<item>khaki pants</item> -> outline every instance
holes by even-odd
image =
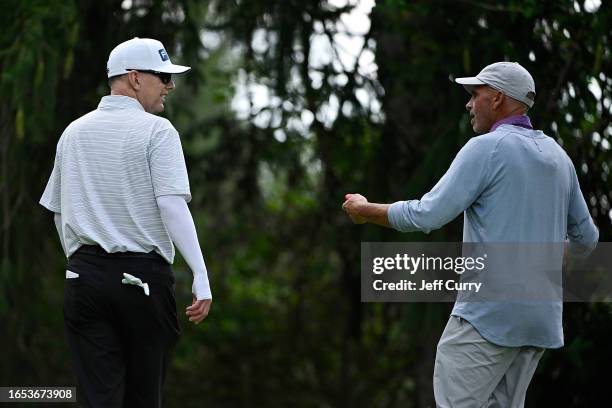
[[[435,400],[438,408],[519,408],[523,407],[527,389],[544,349],[535,347],[505,347],[496,345],[485,340],[468,321],[456,316],[451,316],[438,344],[433,379]]]

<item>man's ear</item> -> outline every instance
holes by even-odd
[[[499,109],[502,105],[506,96],[501,91],[497,91],[493,97],[493,101],[492,105],[493,109]]]
[[[139,90],[141,86],[140,79],[137,71],[131,71],[127,74],[128,78],[128,81],[131,87],[135,90]]]

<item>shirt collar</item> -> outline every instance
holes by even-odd
[[[102,98],[97,109],[107,110],[124,109],[138,109],[144,111],[144,109],[140,103],[135,99],[131,97],[122,95],[108,95],[103,97]]]
[[[495,131],[499,126],[504,125],[512,125],[521,127],[529,129],[533,129],[533,127],[528,116],[526,115],[514,115],[516,116],[511,116],[503,119],[495,123],[491,128],[490,132]]]

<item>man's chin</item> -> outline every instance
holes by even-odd
[[[163,103],[159,103],[161,104],[157,105],[153,112],[150,113],[156,114],[160,113],[164,111],[165,107]]]
[[[472,127],[473,131],[477,134],[479,135],[484,134],[489,132],[488,130],[484,130],[479,127],[478,127],[474,124]]]

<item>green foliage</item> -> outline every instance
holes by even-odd
[[[353,226],[339,209],[345,192],[362,192],[373,201],[386,202],[419,197],[433,186],[472,133],[463,108],[468,95],[448,77],[471,75],[493,60],[519,61],[535,75],[538,97],[531,115],[534,124],[562,143],[579,170],[580,182],[604,240],[610,240],[610,94],[612,87],[609,34],[611,10],[604,4],[595,12],[585,12],[584,4],[571,1],[381,1],[372,9],[372,27],[364,36],[362,53],[374,53],[377,67],[374,74],[338,63],[337,48],[325,61],[315,61],[313,38],[333,40],[340,30],[343,13],[350,13],[354,3],[338,8],[322,0],[296,1],[133,1],[129,9],[118,2],[13,1],[0,17],[1,118],[0,175],[1,227],[0,316],[5,323],[0,345],[12,354],[2,362],[1,384],[74,384],[62,335],[62,258],[50,215],[36,205],[50,172],[57,140],[68,122],[93,109],[107,89],[105,67],[108,52],[118,43],[133,36],[160,38],[175,61],[195,67],[191,73],[180,78],[165,113],[181,133],[193,194],[192,209],[215,295],[210,317],[196,328],[183,319],[183,334],[167,377],[166,406],[432,406],[431,377],[435,346],[451,306],[444,304],[366,304],[360,302],[360,241],[460,241],[461,219],[429,235],[399,233],[370,226]],[[566,348],[546,354],[530,392],[533,406],[548,406],[554,394],[559,406],[594,406],[597,397],[592,388],[604,389],[597,362],[612,358],[604,342],[612,332],[610,309],[604,305],[569,305],[566,314]],[[256,84],[265,85],[270,93],[265,106],[251,104],[240,116],[231,108],[236,92]],[[180,257],[175,264],[179,313],[190,300],[190,274]],[[337,101],[337,118],[325,118],[326,108]],[[365,93],[382,106],[362,103],[358,95]],[[201,34],[217,36],[218,42],[201,41]],[[593,93],[594,83],[602,90],[598,98]]]

